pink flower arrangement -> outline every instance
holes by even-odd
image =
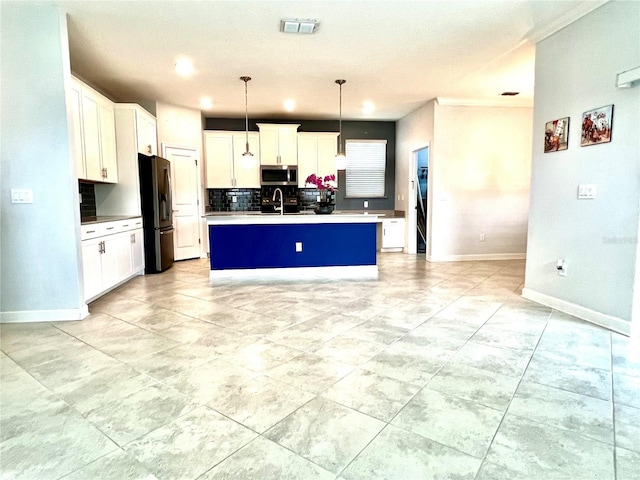
[[[337,190],[336,186],[332,182],[336,182],[336,178],[334,174],[323,176],[325,177],[319,176],[315,174],[310,174],[306,179],[305,184],[312,185],[319,190],[322,191],[326,190],[332,192]]]

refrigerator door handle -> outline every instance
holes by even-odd
[[[160,235],[172,234],[174,230],[173,228],[170,229],[162,231],[160,231]]]
[[[165,172],[167,176],[168,182],[168,194],[169,202],[168,209],[170,216],[170,221],[172,225],[173,223],[173,216],[172,211],[173,213],[172,202],[172,196],[171,177],[169,167],[165,167]]]

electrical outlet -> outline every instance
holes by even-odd
[[[295,245],[295,251],[298,252],[302,252],[303,250],[303,246],[302,242],[296,242]]]
[[[480,235],[480,241],[483,242],[485,241],[485,235],[486,234],[482,233]]]
[[[558,275],[563,276],[567,276],[567,263],[562,259],[558,259],[556,265]]]
[[[321,201],[321,197],[318,195],[316,198],[316,202],[320,202]]]
[[[83,194],[79,193],[79,203],[82,204],[82,195]]]
[[[237,201],[237,196],[232,196],[232,203],[236,203]]]
[[[364,201],[363,204],[364,208],[368,208],[368,201]]]

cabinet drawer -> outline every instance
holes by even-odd
[[[81,240],[86,240],[94,238],[99,236],[102,234],[100,228],[101,224],[93,223],[94,224],[81,225]]]

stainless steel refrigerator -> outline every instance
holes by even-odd
[[[171,191],[171,175],[170,162],[162,157],[154,156],[147,156],[139,154],[138,159],[140,182],[141,202],[143,221],[145,256],[145,273],[159,273],[170,268],[174,260],[172,200]]]

